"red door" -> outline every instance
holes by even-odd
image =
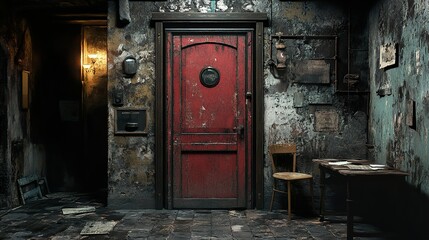
[[[168,107],[167,122],[169,147],[168,151],[169,207],[174,208],[241,208],[246,207],[250,185],[250,158],[251,120],[250,115],[251,106],[250,99],[245,98],[250,95],[252,70],[251,65],[252,54],[251,34],[227,33],[221,34],[201,33],[197,34],[181,33],[170,33],[168,37],[167,50],[167,103]]]

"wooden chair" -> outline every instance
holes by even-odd
[[[270,207],[271,212],[274,199],[276,193],[280,193],[287,194],[288,200],[288,219],[291,220],[291,196],[292,182],[303,180],[308,180],[310,183],[310,188],[311,198],[313,198],[313,178],[311,174],[296,172],[296,144],[287,144],[274,144],[269,146],[268,149],[269,156],[271,160],[273,173],[273,185],[271,202]],[[292,160],[292,167],[291,171],[279,171],[278,166],[280,164],[279,160]],[[280,189],[278,185],[279,181],[283,181],[286,182],[287,191]],[[287,155],[280,158],[279,159],[279,155]]]

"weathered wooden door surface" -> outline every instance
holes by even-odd
[[[186,33],[169,33],[167,47],[167,74],[168,136],[169,146],[168,153],[170,161],[169,174],[169,203],[172,208],[242,208],[246,206],[248,188],[250,185],[250,149],[251,127],[250,100],[246,98],[247,89],[251,89],[251,66],[251,34],[227,33],[223,34],[201,33],[192,34]]]

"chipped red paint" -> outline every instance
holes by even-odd
[[[246,145],[251,141],[251,121],[250,104],[246,104],[246,89],[250,89],[251,79],[246,79],[251,73],[251,63],[248,59],[251,53],[249,41],[250,34],[229,33],[216,35],[210,34],[175,34],[169,33],[167,41],[167,76],[168,142],[168,178],[171,179],[170,185],[169,206],[175,208],[227,208],[246,207],[247,199],[246,194],[251,191],[245,187],[250,187],[250,159],[248,153],[252,147]],[[201,82],[200,72],[206,68],[212,68],[219,72],[220,77],[218,85],[206,86]]]

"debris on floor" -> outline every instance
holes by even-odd
[[[86,213],[95,212],[95,207],[91,206],[86,206],[88,207],[84,207],[66,208],[62,208],[62,212],[64,215],[73,214],[79,214]]]
[[[112,209],[106,206],[104,200],[98,193],[90,194],[58,193],[36,201],[31,201],[15,209],[5,210],[0,209],[0,239],[49,239],[53,240],[70,239],[192,239],[343,239],[347,237],[345,217],[333,218],[320,222],[317,216],[303,216],[296,214],[293,221],[288,221],[286,210],[267,211],[254,209],[244,210],[167,210],[145,209]],[[374,232],[389,235],[394,234],[372,225],[362,224],[359,220],[355,228],[361,232]],[[406,239],[401,236],[397,238],[388,238],[389,240]],[[62,209],[71,215],[63,215]]]
[[[39,179],[38,177],[34,175],[35,176],[28,176],[21,178],[17,180],[19,188],[19,192],[21,197],[21,200],[22,204],[26,204],[29,201],[40,199],[43,197],[39,183]]]
[[[112,221],[92,221],[94,222],[89,222],[85,225],[80,234],[83,235],[96,235],[109,234],[109,232],[113,230],[113,229],[117,223],[118,222]]]

